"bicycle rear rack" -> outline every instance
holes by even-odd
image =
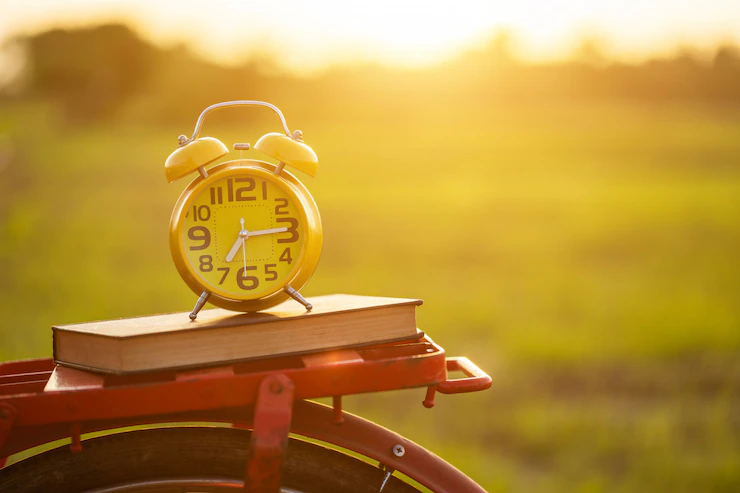
[[[466,358],[446,358],[444,350],[426,336],[415,343],[387,344],[351,350],[343,350],[267,359],[185,371],[162,371],[125,376],[105,375],[55,365],[51,359],[0,363],[0,458],[58,439],[69,437],[72,452],[82,452],[84,444],[80,434],[135,425],[170,422],[204,421],[225,422],[254,429],[244,482],[246,491],[279,491],[281,465],[290,431],[347,448],[379,461],[389,473],[398,470],[435,491],[484,491],[461,472],[417,445],[390,431],[342,411],[342,395],[421,387],[428,387],[423,405],[432,408],[436,391],[447,394],[479,391],[490,387],[492,379]],[[332,408],[301,400],[332,396]],[[448,371],[459,370],[466,374],[466,378],[448,380]]]

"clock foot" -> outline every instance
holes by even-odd
[[[189,318],[193,321],[195,320],[199,312],[203,307],[208,300],[211,294],[209,291],[203,291],[203,292],[198,299],[192,312],[190,313]]]
[[[300,303],[305,307],[307,311],[311,311],[313,307],[311,303],[310,303],[304,298],[294,289],[290,286],[286,286],[285,289],[286,293],[290,295],[293,299]]]

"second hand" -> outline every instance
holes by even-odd
[[[247,274],[247,271],[246,266],[247,268],[246,257],[246,244],[247,238],[245,238],[242,242],[243,259],[244,263],[244,275],[246,278]],[[240,222],[242,230],[243,232],[244,230],[244,220],[245,219],[241,218]]]

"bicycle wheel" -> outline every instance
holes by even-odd
[[[190,427],[141,430],[108,435],[83,441],[83,453],[71,453],[66,445],[29,458],[0,470],[0,492],[114,493],[153,492],[209,492],[236,491],[243,486],[247,452],[251,437],[251,431],[233,428]],[[290,438],[282,476],[284,493],[331,493],[336,492],[377,493],[386,474],[378,468],[334,450],[316,444]],[[419,491],[396,477],[390,477],[382,493],[409,493]]]

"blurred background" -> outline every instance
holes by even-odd
[[[275,103],[321,158],[318,177],[300,176],[318,202],[325,228],[325,246],[317,272],[303,291],[310,296],[335,292],[423,298],[419,326],[453,355],[467,355],[493,376],[493,389],[479,394],[439,397],[433,411],[421,407],[422,390],[353,397],[346,407],[414,439],[457,466],[490,491],[682,491],[740,491],[740,49],[740,3],[690,1],[518,2],[295,2],[276,0],[259,6],[215,0],[191,9],[189,2],[60,1],[2,2],[0,17],[0,360],[51,356],[51,325],[192,309],[195,297],[178,276],[168,252],[168,220],[184,181],[167,184],[162,165],[182,134],[190,134],[200,112],[211,103],[234,99],[259,99]],[[251,142],[280,126],[271,111],[227,110],[209,116],[203,131],[226,142]]]

